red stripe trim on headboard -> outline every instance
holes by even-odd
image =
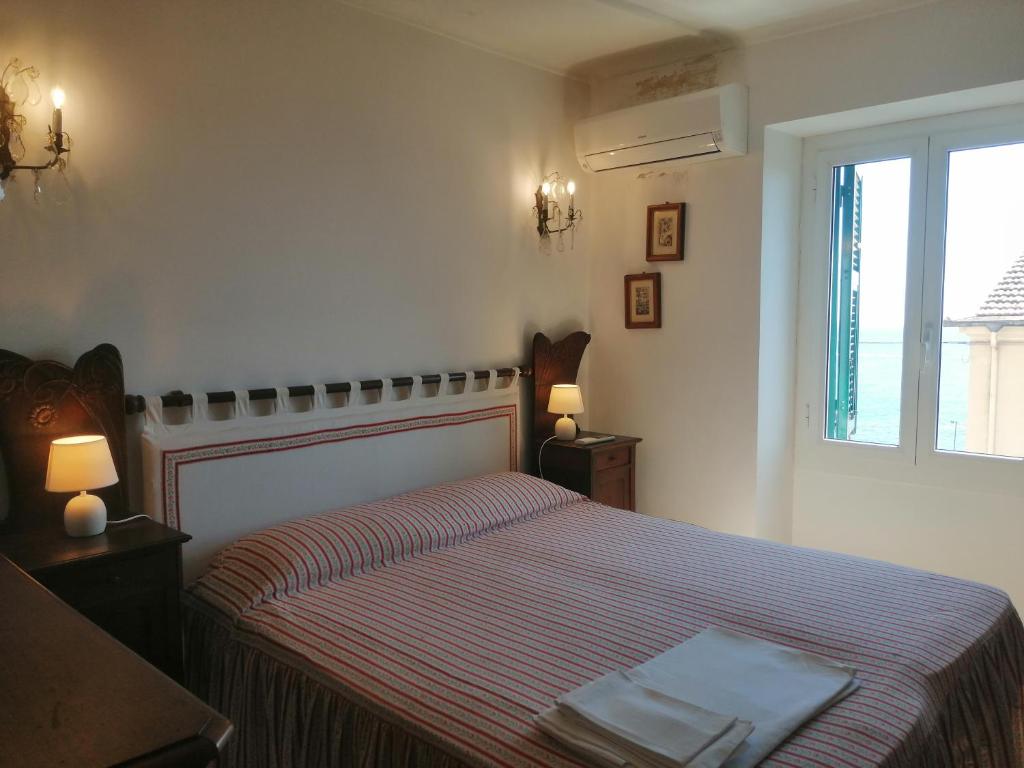
[[[488,408],[367,423],[338,428],[319,430],[274,438],[259,438],[194,446],[187,448],[163,451],[161,483],[165,524],[178,529],[183,524],[180,506],[180,470],[190,464],[261,454],[295,450],[309,447],[422,430],[458,426],[497,419],[508,419],[509,471],[518,470],[517,434],[518,408],[515,404]]]

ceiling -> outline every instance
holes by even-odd
[[[579,72],[582,65],[616,54],[701,35],[742,43],[756,42],[924,4],[933,0],[341,0],[348,5],[407,23],[560,74]]]

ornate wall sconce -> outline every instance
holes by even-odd
[[[560,236],[560,249],[562,245],[561,238],[562,233],[569,231],[572,237],[570,247],[574,246],[574,236],[576,227],[582,218],[582,211],[575,206],[575,182],[571,180],[565,181],[558,172],[552,172],[542,180],[535,193],[536,200],[533,210],[537,217],[537,231],[542,239],[556,233]],[[562,204],[567,204],[567,214],[563,220]]]
[[[21,164],[25,154],[25,148],[20,135],[26,123],[26,118],[15,110],[25,105],[35,106],[41,99],[40,90],[36,82],[40,74],[35,67],[24,65],[18,58],[12,58],[0,74],[0,200],[4,199],[4,185],[16,170],[31,170],[35,180],[35,194],[37,201],[42,192],[41,175],[43,171],[55,168],[61,175],[61,181],[66,185],[63,174],[67,164],[67,154],[71,147],[71,138],[63,131],[62,112],[65,94],[58,86],[50,92],[54,107],[51,124],[48,129],[48,143],[44,148],[53,155],[47,162],[39,164]]]

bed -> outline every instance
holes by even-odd
[[[467,370],[457,386],[443,373],[430,385],[420,376],[380,381],[368,396],[354,380],[344,401],[333,399],[320,384],[303,406],[282,387],[268,409],[254,406],[245,391],[236,391],[230,413],[217,413],[204,394],[193,392],[188,414],[173,414],[163,398],[147,398],[142,450],[145,512],[192,535],[184,555],[187,685],[237,725],[226,764],[242,768],[298,767],[563,768],[582,763],[535,727],[532,717],[559,695],[617,668],[636,666],[713,625],[826,656],[857,667],[861,688],[784,741],[764,764],[777,768],[885,766],[889,768],[999,768],[1024,764],[1024,629],[1007,596],[998,589],[878,562],[717,533],[695,526],[609,508],[517,470],[531,460],[518,436],[526,430],[518,369],[504,378],[493,368],[485,378]],[[569,372],[534,357],[535,391],[545,382],[575,380],[576,354]]]
[[[713,625],[838,659],[857,667],[861,689],[796,732],[763,765],[775,767],[868,766],[1017,766],[1024,760],[1024,629],[1007,596],[995,588],[874,561],[717,533],[690,525],[605,507],[542,480],[515,472],[498,472],[274,525],[223,548],[186,596],[186,649],[189,686],[237,724],[227,763],[236,766],[423,766],[574,767],[582,763],[535,727],[531,717],[559,695],[616,668],[635,666]]]

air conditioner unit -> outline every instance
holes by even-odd
[[[575,140],[577,159],[585,171],[600,172],[666,163],[676,165],[717,158],[744,155],[747,150],[747,87],[740,84],[730,84],[712,89],[653,102],[584,119],[575,125]]]

